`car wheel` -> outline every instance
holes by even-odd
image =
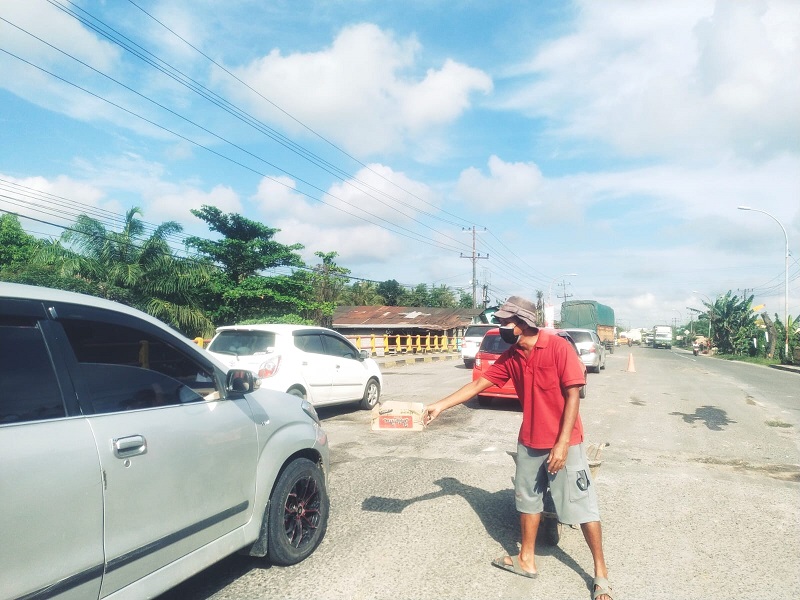
[[[293,387],[287,391],[288,394],[299,398],[304,400],[306,399],[306,395],[305,391],[301,388],[297,387]]]
[[[361,401],[360,407],[365,410],[370,410],[378,403],[380,395],[380,386],[377,380],[373,378],[371,378],[366,385],[363,397]]]
[[[299,458],[290,463],[282,473],[277,482],[270,501],[268,539],[268,558],[272,564],[286,566],[296,564],[309,556],[321,542],[326,531],[329,512],[329,501],[322,471],[315,463],[307,459]]]
[[[464,364],[467,369],[472,369],[474,366],[474,359],[464,359]]]

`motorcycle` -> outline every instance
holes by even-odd
[[[693,355],[697,356],[700,352],[700,344],[698,343],[693,343],[692,347],[693,351]]]

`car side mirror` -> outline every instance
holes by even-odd
[[[360,350],[359,355],[359,359],[363,361],[364,360],[368,359],[371,355],[370,351],[366,350]]]
[[[253,392],[255,388],[255,377],[251,371],[242,369],[232,369],[227,373],[226,380],[226,391],[237,394],[244,394]]]

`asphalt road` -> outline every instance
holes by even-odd
[[[588,394],[581,407],[587,443],[603,446],[596,482],[602,510],[606,555],[616,599],[794,598],[800,588],[800,448],[799,439],[800,374],[718,360],[685,352],[624,347],[609,355],[606,370],[588,377]],[[355,599],[590,598],[591,558],[579,531],[564,526],[558,546],[537,546],[538,580],[527,580],[492,567],[489,561],[505,553],[516,553],[519,534],[511,481],[516,434],[522,416],[512,402],[480,408],[475,400],[445,412],[423,432],[371,432],[368,413],[346,407],[320,410],[333,452],[330,478],[331,516],[328,534],[314,555],[295,567],[278,568],[244,556],[232,556],[162,596],[161,600],[192,599]],[[434,401],[470,380],[470,374],[458,360],[385,368],[384,399]],[[627,371],[630,353],[635,371]]]

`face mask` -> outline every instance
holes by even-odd
[[[519,340],[519,336],[514,334],[514,324],[510,324],[499,328],[500,338],[505,342],[513,345]]]

